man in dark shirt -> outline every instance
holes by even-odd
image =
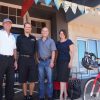
[[[35,84],[33,83],[37,81],[37,74],[35,64],[34,58],[36,49],[36,39],[32,34],[31,36],[31,32],[32,28],[30,23],[25,23],[24,26],[24,34],[20,35],[17,39],[17,50],[19,54],[18,63],[19,75],[19,79],[20,83],[22,83],[23,88],[24,100],[33,100],[32,97],[33,92],[34,88],[34,86]],[[27,82],[29,82],[29,91],[30,93],[28,97],[27,95]]]

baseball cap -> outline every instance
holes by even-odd
[[[5,18],[3,21],[3,23],[7,22],[11,22],[12,24],[12,22],[9,18]]]

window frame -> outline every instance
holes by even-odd
[[[39,22],[43,22],[47,25],[46,26],[49,30],[49,31],[50,35],[49,33],[50,37],[51,37],[51,24],[50,20],[37,18],[31,17],[29,17],[30,22],[33,21]],[[41,38],[42,35],[37,33],[31,33],[35,36],[36,36],[37,39]]]
[[[0,2],[0,6],[3,6],[8,7],[8,14],[6,14],[0,13],[0,14],[4,15],[8,15],[8,17],[11,16],[15,16],[16,18],[16,24],[11,25],[14,27],[18,27],[16,28],[20,27],[18,28],[23,28],[23,24],[22,25],[17,23],[17,18],[20,16],[17,16],[17,9],[20,9],[21,11],[22,7],[21,6],[13,4],[8,3]],[[9,8],[15,8],[16,10],[16,16],[14,15],[9,15]],[[24,16],[23,18],[23,22],[24,24]],[[2,25],[2,22],[0,22],[0,25]]]

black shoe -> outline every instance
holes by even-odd
[[[24,96],[24,99],[22,100],[28,100],[28,96]]]
[[[28,100],[33,100],[33,96],[31,95],[29,95]]]
[[[39,100],[46,100],[44,98],[40,98]]]
[[[53,100],[53,98],[51,97],[49,97],[48,100]]]

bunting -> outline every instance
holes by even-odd
[[[71,7],[74,14],[76,14],[77,8],[77,4],[76,3],[72,3],[72,6]]]
[[[83,15],[85,13],[86,14],[90,13],[95,14],[97,12],[99,16],[100,14],[100,8],[94,8],[82,5],[75,3],[69,2],[71,1],[59,0],[53,0],[54,2],[56,7],[57,7],[58,11],[61,5],[62,5],[63,10],[64,8],[65,13],[68,11],[69,7],[71,8],[73,13],[74,13],[75,15],[78,8]],[[40,0],[23,0],[22,9],[21,14],[22,18],[27,11],[32,5],[35,1],[36,5],[39,1]],[[45,4],[48,6],[51,2],[52,0],[48,0],[44,0]]]
[[[71,8],[71,2],[67,1],[65,3],[65,0],[62,4],[63,10],[64,8],[65,14],[68,10],[70,6]]]
[[[22,5],[21,16],[23,17],[25,14],[33,4],[34,2],[34,0],[24,0]]]
[[[53,0],[45,0],[46,5],[48,6],[51,2]]]
[[[67,12],[69,7],[71,8],[74,14],[76,14],[77,9],[79,9],[82,14],[86,13],[84,14],[86,14],[90,13],[94,15],[96,14],[94,13],[98,13],[99,16],[100,14],[100,7],[96,8],[97,7],[90,7],[82,5],[75,3],[74,3],[67,1],[63,1],[62,4],[63,10],[64,8],[65,14]]]
[[[85,10],[85,7],[82,5],[78,5],[78,9],[80,10],[81,14],[84,14]]]
[[[63,1],[64,0],[54,0],[54,2],[58,10],[59,10],[60,7]]]
[[[34,1],[36,5],[39,1],[40,0],[34,0]]]

